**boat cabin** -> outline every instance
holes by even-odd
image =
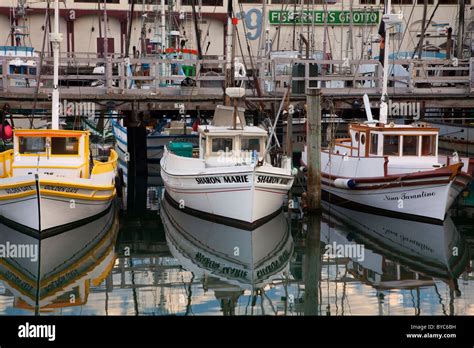
[[[246,126],[242,129],[238,129],[234,130],[227,127],[211,126],[198,126],[199,136],[200,158],[205,160],[207,165],[212,166],[223,166],[235,164],[248,165],[255,162],[264,154],[267,137],[267,132],[261,128],[253,126]]]
[[[377,124],[354,124],[350,125],[349,133],[350,138],[336,140],[336,150],[354,157],[373,157],[390,156],[392,159],[398,157],[403,158],[410,157],[416,159],[428,157],[434,159],[438,158],[438,135],[439,129],[430,127],[423,123],[415,125],[400,125],[391,123],[387,125]]]
[[[233,129],[234,115],[234,108],[228,106],[218,105],[215,112],[212,125],[201,125],[198,127],[199,139],[199,158],[205,160],[207,166],[248,165],[254,163],[264,154],[268,135],[266,130],[259,127],[246,125],[243,108],[237,108],[236,129]]]
[[[13,150],[10,150],[13,158],[10,170],[10,176],[18,176],[36,174],[58,177],[64,177],[89,178],[89,131],[58,130],[44,129],[45,130],[23,129],[14,131],[14,143]]]

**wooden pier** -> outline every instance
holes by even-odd
[[[146,58],[134,59],[110,57],[106,59],[77,54],[73,57],[60,57],[60,92],[63,100],[97,103],[99,109],[112,103],[118,108],[124,110],[175,110],[183,103],[186,110],[214,110],[216,104],[221,103],[224,97],[225,59],[205,60],[193,60]],[[382,68],[378,60],[324,60],[281,58],[270,59],[264,58],[251,60],[247,57],[243,61],[247,69],[247,77],[236,77],[237,81],[245,81],[247,92],[245,100],[269,107],[280,100],[291,83],[291,102],[304,102],[307,87],[319,87],[326,98],[330,98],[335,109],[352,109],[360,103],[365,93],[376,103],[380,98],[382,82]],[[474,58],[467,60],[418,60],[414,59],[392,60],[391,64],[404,66],[408,73],[404,76],[390,75],[388,93],[392,101],[408,102],[413,101],[421,102],[424,108],[474,108],[474,94]],[[36,58],[30,58],[37,63],[36,75],[14,75],[9,68],[10,58],[4,58],[1,63],[0,80],[0,99],[16,110],[39,108],[50,109],[52,88],[52,58]],[[196,75],[191,82],[196,86],[180,86],[185,76],[171,74],[171,68],[177,64],[195,65]],[[40,82],[40,87],[14,87],[14,80],[23,78]],[[103,73],[93,75],[92,70],[98,66],[104,66]],[[361,73],[361,67],[372,67],[370,73]],[[104,81],[103,85],[92,87],[93,81]],[[254,87],[258,83],[260,87],[260,94]]]

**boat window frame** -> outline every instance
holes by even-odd
[[[383,155],[385,156],[389,156],[400,157],[401,155],[401,135],[399,134],[383,134]],[[398,146],[397,154],[389,154],[385,153],[385,141],[386,137],[397,137],[398,139]]]
[[[369,146],[369,157],[370,155],[374,156],[378,156],[379,154],[379,139],[380,133],[378,132],[371,132],[369,133],[370,137],[370,141],[368,142]],[[373,146],[374,144],[372,140],[374,138],[376,139],[375,146],[375,151],[373,151]]]
[[[400,134],[401,140],[401,149],[400,153],[402,157],[420,157],[420,145],[419,147],[420,139],[419,140],[420,135],[418,134],[402,134],[401,136]],[[405,149],[405,138],[407,137],[411,137],[416,138],[416,145],[415,147],[416,151],[415,155],[409,154],[411,155],[407,155],[404,153]]]
[[[256,135],[241,135],[239,139],[239,149],[241,152],[246,151],[251,151],[249,150],[243,150],[242,147],[243,140],[250,139],[257,139],[259,142],[258,146],[259,148],[257,151],[258,154],[263,153],[265,145],[265,140],[266,136]]]
[[[83,148],[83,144],[81,141],[82,135],[64,136],[61,135],[57,136],[48,135],[46,136],[39,136],[35,134],[27,134],[25,135],[21,135],[15,136],[19,139],[16,142],[15,150],[18,155],[27,157],[31,156],[36,157],[40,156],[41,157],[45,157],[47,156],[57,158],[65,157],[69,157],[80,158],[81,156],[81,148]],[[78,150],[76,154],[52,154],[52,138],[77,138],[78,142]],[[24,153],[20,152],[20,138],[42,138],[46,139],[45,143],[45,152],[29,153]],[[46,145],[49,141],[49,149]],[[84,157],[87,158],[86,154]]]
[[[232,141],[232,148],[228,151],[230,152],[234,151],[234,148],[236,148],[236,141],[235,136],[229,135],[209,135],[207,136],[208,142],[208,149],[207,153],[210,155],[219,155],[223,152],[222,151],[226,152],[226,149],[221,149],[217,151],[218,152],[213,151],[213,141],[217,139],[231,139]]]
[[[419,142],[420,150],[420,156],[425,157],[435,157],[439,154],[437,152],[438,148],[437,144],[438,142],[438,138],[437,134],[428,134],[424,135],[420,135],[420,137],[422,137]],[[432,143],[431,144],[431,149],[433,153],[434,154],[428,155],[423,154],[423,141],[423,137],[429,137],[433,139]]]

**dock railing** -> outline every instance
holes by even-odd
[[[106,94],[129,95],[198,95],[223,96],[225,59],[166,59],[153,57],[139,58],[108,57],[104,58],[79,53],[72,56],[63,56],[60,60],[60,89],[70,94],[102,95]],[[303,95],[308,87],[320,87],[324,95],[343,96],[360,95],[380,95],[382,82],[382,67],[378,60],[361,59],[357,60],[324,60],[285,58],[255,58],[251,61],[247,56],[242,60],[247,68],[247,77],[236,77],[236,81],[243,81],[247,91],[247,96],[257,97],[254,87],[258,80],[263,96],[281,96],[291,83],[291,95]],[[474,58],[463,60],[431,60],[403,59],[391,60],[391,73],[389,77],[389,94],[422,95],[445,94],[450,95],[469,94],[474,92]],[[0,94],[14,95],[35,93],[34,84],[40,79],[39,92],[47,94],[52,92],[52,58],[48,57],[43,60],[41,72],[37,68],[34,74],[19,74],[12,71],[13,58],[5,57],[0,59]],[[192,66],[196,76],[191,76],[192,85],[180,86],[186,76],[179,74],[179,68],[184,65]],[[39,57],[27,58],[34,61],[37,67],[41,66]],[[95,67],[104,67],[95,70],[100,73],[93,73]]]

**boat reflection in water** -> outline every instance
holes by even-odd
[[[2,311],[6,314],[41,315],[50,313],[55,315],[65,307],[83,306],[87,301],[90,287],[99,285],[108,275],[114,266],[115,258],[115,243],[119,227],[118,218],[118,211],[113,203],[111,209],[104,215],[84,225],[70,229],[50,237],[39,240],[31,236],[22,233],[5,225],[0,225],[0,244],[8,249],[9,253],[0,259],[0,277],[1,283],[5,288],[5,294],[13,298],[13,304]]]
[[[324,221],[321,232],[321,242],[334,249],[339,248],[346,261],[346,269],[355,279],[376,289],[379,300],[383,300],[384,292],[415,289],[419,291],[422,287],[437,287],[437,279],[448,285],[450,297],[461,297],[461,292],[458,282],[458,278],[469,269],[469,247],[449,216],[442,224],[431,224],[374,215],[341,207],[334,204],[325,204]],[[349,254],[345,256],[343,250]],[[399,301],[403,303],[402,296]],[[420,302],[416,306],[421,307]],[[398,292],[403,296],[403,292]]]
[[[161,216],[165,231],[167,243],[171,253],[183,268],[193,273],[195,279],[199,280],[205,290],[213,290],[225,316],[235,314],[235,309],[239,297],[247,291],[251,291],[252,303],[252,310],[257,296],[261,296],[261,302],[265,298],[271,302],[269,298],[265,296],[265,291],[268,284],[282,279],[289,271],[289,262],[293,252],[293,240],[290,233],[285,215],[281,213],[263,225],[251,231],[207,221],[185,213],[172,205],[164,198],[161,205]]]

